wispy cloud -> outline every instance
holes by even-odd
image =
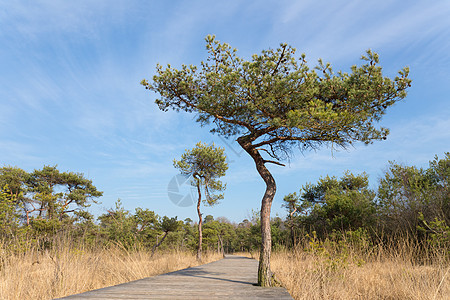
[[[121,16],[127,11],[129,11],[132,4],[126,1],[115,1],[114,6],[107,0],[94,1],[82,0],[74,2],[68,1],[54,1],[50,0],[26,1],[19,2],[18,1],[1,1],[2,11],[0,21],[3,30],[1,32],[4,34],[9,31],[31,40],[39,38],[41,34],[57,34],[62,32],[92,37],[98,34],[96,25],[100,26],[102,22],[121,22],[125,20]]]
[[[365,1],[363,5],[360,1],[336,1],[332,2],[304,1],[298,1],[286,7],[281,16],[283,23],[279,23],[273,30],[273,34],[280,34],[280,29],[289,26],[293,32],[282,33],[284,36],[298,34],[296,39],[301,51],[305,51],[313,57],[321,57],[327,60],[335,61],[339,59],[353,58],[369,48],[382,49],[404,49],[407,44],[413,45],[427,37],[433,32],[449,31],[450,21],[448,17],[450,10],[450,4],[446,1],[433,1],[424,6],[422,2],[410,2],[406,5],[400,1]],[[450,45],[447,38],[446,46]]]
[[[27,143],[19,143],[19,142],[4,140],[4,139],[0,141],[1,156],[0,163],[3,167],[3,165],[10,165],[17,166],[21,168],[28,169],[35,167],[42,159],[36,154],[35,148]]]
[[[385,120],[392,133],[386,141],[335,153],[333,158],[329,149],[297,155],[286,168],[271,166],[282,194],[298,189],[304,182],[330,172],[339,175],[344,169],[379,172],[389,159],[404,159],[406,163],[425,164],[432,156],[448,148],[449,133],[447,100],[450,59],[450,5],[448,1],[421,2],[385,1],[264,1],[252,2],[239,0],[221,1],[114,1],[54,1],[50,0],[24,1],[0,0],[0,65],[0,153],[4,162],[31,168],[41,168],[43,163],[57,163],[64,169],[87,172],[105,191],[105,207],[111,207],[118,196],[139,206],[143,201],[162,214],[191,215],[170,204],[165,193],[168,182],[176,173],[171,161],[199,141],[212,142],[225,147],[230,159],[230,168],[224,181],[228,182],[227,200],[220,207],[220,214],[233,213],[237,204],[249,203],[243,210],[257,207],[265,187],[250,158],[234,143],[227,144],[196,124],[191,113],[161,112],[153,102],[157,95],[147,92],[139,83],[142,78],[152,79],[156,63],[197,64],[206,56],[203,39],[207,33],[216,33],[219,39],[239,49],[243,57],[286,41],[306,53],[312,65],[318,56],[335,64],[349,66],[368,47],[380,52],[383,66],[391,73],[404,65],[411,65],[414,82],[404,112],[398,110]],[[421,108],[428,104],[427,116]],[[438,96],[429,101],[432,92]]]

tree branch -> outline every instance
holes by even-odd
[[[260,151],[258,150],[264,151],[271,157],[275,159],[276,159],[276,157],[266,149],[262,148],[257,148],[254,150]]]
[[[284,167],[285,165],[279,162],[270,160],[263,160],[264,163],[272,163],[277,165],[282,166]]]
[[[285,52],[286,48],[286,45],[283,45],[282,47],[283,49],[279,59],[276,66],[273,71],[271,75],[273,76],[274,75],[278,72],[278,68],[284,57]]]
[[[211,115],[217,119],[226,123],[229,123],[242,126],[247,128],[250,132],[254,132],[254,127],[249,124],[245,122],[240,121],[231,119],[217,114],[215,111],[210,111],[202,109],[187,99],[183,98],[181,94],[179,93],[177,89],[173,89],[173,92],[179,100],[189,107],[198,111],[207,113],[207,114]]]

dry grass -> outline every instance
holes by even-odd
[[[109,286],[181,269],[199,264],[193,254],[184,252],[175,252],[161,254],[157,253],[152,259],[150,251],[140,250],[127,251],[119,246],[113,246],[107,249],[78,249],[68,246],[59,246],[56,250],[38,251],[34,249],[29,249],[23,254],[6,254],[5,249],[0,246],[0,253],[2,257],[0,264],[0,299],[51,299]],[[222,258],[217,254],[204,255],[203,264]]]
[[[417,258],[414,247],[408,244],[394,245],[388,250],[382,247],[371,247],[369,251],[362,251],[340,243],[339,248],[329,248],[325,245],[310,244],[291,250],[276,251],[272,255],[271,266],[277,277],[295,299],[446,299],[450,299],[450,275],[449,266],[433,251],[426,253],[422,260],[422,264],[416,264]],[[149,251],[136,249],[129,252],[118,245],[105,249],[86,249],[71,246],[69,242],[52,250],[40,251],[31,247],[22,254],[10,254],[0,244],[0,299],[51,299],[130,281],[197,265],[195,255],[186,252],[158,253],[152,258]],[[220,259],[220,255],[212,254],[204,258],[204,263]]]
[[[413,249],[406,245],[401,245],[389,250],[378,247],[364,254],[355,250],[347,249],[344,254],[330,251],[306,251],[300,247],[294,251],[279,251],[272,254],[271,266],[277,277],[288,290],[294,299],[413,299],[450,299],[450,275],[449,266],[437,257],[428,257],[426,264],[416,264],[412,258]]]

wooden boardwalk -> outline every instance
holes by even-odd
[[[257,281],[257,272],[258,262],[253,259],[237,256],[227,256],[224,259],[207,264],[161,275],[150,277],[135,281],[114,286],[91,291],[67,297],[60,299],[293,299],[285,289],[280,287],[274,288],[263,288],[255,285]]]

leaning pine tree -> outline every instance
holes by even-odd
[[[293,147],[297,147],[302,151],[328,146],[346,147],[358,140],[368,144],[375,140],[385,139],[389,132],[387,128],[374,127],[389,106],[406,97],[406,90],[411,81],[408,77],[409,69],[403,68],[393,80],[383,76],[378,55],[369,50],[361,57],[364,63],[360,66],[352,66],[350,73],[342,72],[334,73],[329,63],[323,63],[320,59],[317,67],[310,69],[307,65],[304,53],[297,60],[295,56],[295,49],[285,43],[276,49],[263,50],[259,55],[255,54],[249,62],[237,56],[236,51],[227,44],[218,42],[214,36],[206,36],[206,46],[209,56],[199,67],[183,65],[179,70],[168,65],[165,69],[159,65],[151,83],[146,80],[141,82],[146,88],[161,95],[156,101],[161,110],[173,109],[196,113],[198,122],[202,125],[213,124],[211,131],[226,137],[234,137],[241,146],[254,160],[256,168],[266,185],[265,193],[262,199],[261,218],[262,245],[258,273],[258,283],[262,286],[273,286],[273,278],[270,268],[271,243],[270,220],[271,205],[276,191],[275,181],[265,164],[271,163],[284,166],[280,161],[289,157]]]

